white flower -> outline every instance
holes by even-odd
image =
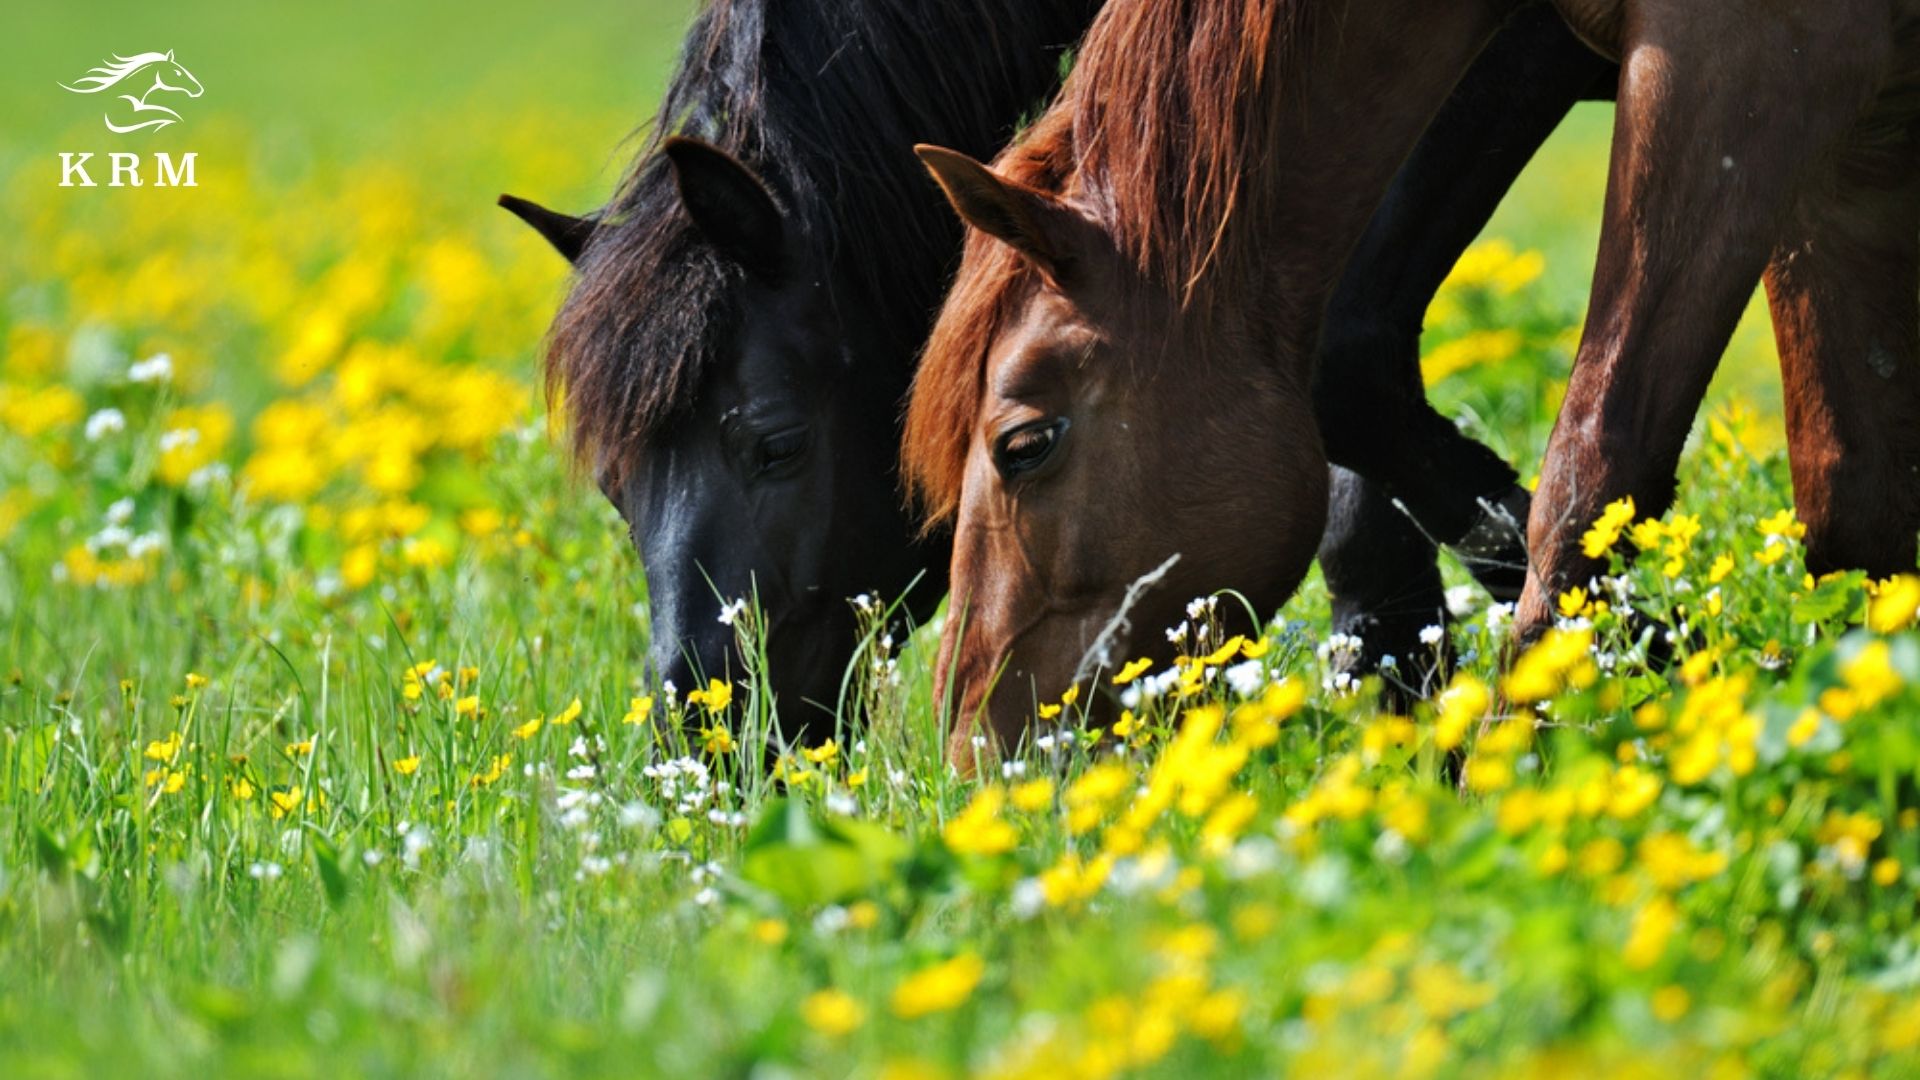
[[[1025,776],[1027,769],[1026,761],[1021,760],[1011,760],[1002,763],[1001,769],[1003,778],[1009,780]]]
[[[1463,618],[1471,614],[1476,607],[1477,591],[1473,585],[1457,585],[1446,589],[1444,596],[1448,612],[1458,618]]]
[[[134,537],[127,545],[128,556],[133,559],[141,559],[165,549],[166,543],[164,536],[156,532],[147,532]]]
[[[568,769],[565,775],[567,779],[577,781],[594,779],[597,770],[590,764],[582,764]]]
[[[257,880],[272,880],[280,878],[283,872],[281,865],[271,861],[257,861],[251,864],[249,871],[250,876]]]
[[[117,408],[104,408],[94,413],[86,422],[84,431],[86,440],[96,442],[109,435],[124,431],[127,425],[124,414]]]
[[[169,430],[163,433],[158,440],[158,448],[164,453],[193,446],[200,442],[201,434],[196,428],[179,428]]]
[[[1444,630],[1438,625],[1430,625],[1423,628],[1419,633],[1419,638],[1422,644],[1432,647],[1438,647],[1444,638]]]
[[[1490,635],[1499,636],[1511,622],[1515,607],[1509,603],[1501,603],[1497,602],[1488,606],[1486,613],[1486,627]]]
[[[1256,660],[1247,660],[1224,669],[1223,676],[1236,695],[1243,697],[1251,697],[1260,687],[1264,677],[1260,662]]]
[[[1040,913],[1046,907],[1045,886],[1036,878],[1026,878],[1019,881],[1014,887],[1011,899],[1011,909],[1015,917],[1023,920],[1031,918]]]
[[[747,610],[747,602],[743,597],[722,606],[718,618],[719,623],[726,626],[733,626],[735,622]]]
[[[130,366],[127,375],[129,381],[136,383],[149,383],[169,381],[174,371],[170,354],[162,352]]]
[[[107,522],[112,525],[125,525],[132,517],[135,510],[134,500],[129,497],[123,497],[109,506],[105,515]]]

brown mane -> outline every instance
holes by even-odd
[[[1102,10],[1060,95],[1040,121],[993,162],[997,173],[1031,187],[1070,199],[1096,218],[1146,281],[1165,286],[1173,303],[1203,318],[1217,297],[1252,288],[1262,273],[1259,246],[1235,221],[1268,219],[1255,178],[1275,144],[1270,135],[1280,106],[1260,88],[1281,49],[1294,47],[1303,34],[1303,0],[1114,0]],[[930,528],[951,519],[957,508],[972,427],[980,410],[988,348],[1038,279],[1024,259],[1005,244],[970,229],[960,270],[926,348],[909,401],[903,444],[903,467],[910,494],[920,504]]]

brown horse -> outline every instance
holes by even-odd
[[[1920,4],[1912,0],[1840,0],[1817,4],[1564,1],[1561,8],[1576,32],[1622,62],[1611,173],[1589,317],[1529,521],[1531,568],[1519,615],[1523,630],[1545,627],[1556,595],[1596,572],[1581,550],[1580,534],[1607,503],[1631,494],[1642,512],[1662,513],[1672,500],[1677,462],[1701,398],[1748,297],[1764,272],[1781,360],[1797,514],[1805,525],[1809,569],[1861,568],[1879,576],[1913,568],[1920,517],[1920,192]]]
[[[1315,342],[1330,288],[1394,171],[1460,74],[1515,4],[1505,1],[1111,0],[1058,102],[992,169],[930,147],[922,155],[975,233],[914,385],[903,458],[933,521],[954,521],[953,615],[943,640],[942,694],[957,682],[960,740],[984,717],[1004,741],[1020,734],[1034,702],[1057,696],[1094,661],[1165,651],[1157,633],[1192,595],[1235,587],[1263,611],[1279,606],[1304,573],[1325,512],[1324,455],[1307,397]],[[1920,442],[1897,422],[1920,416],[1915,311],[1913,0],[1848,2],[1801,17],[1772,4],[1563,0],[1559,10],[1592,45],[1623,60],[1613,174],[1589,330],[1533,514],[1528,612],[1539,617],[1557,579],[1578,573],[1578,535],[1604,503],[1629,492],[1656,509],[1669,497],[1680,442],[1745,295],[1784,235],[1770,282],[1785,331],[1796,475],[1815,562],[1911,567],[1920,503],[1906,474],[1920,462]],[[1878,461],[1842,464],[1846,452],[1874,436],[1900,440]],[[1177,555],[1155,586],[1122,613],[1127,587]]]

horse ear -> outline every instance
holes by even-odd
[[[165,57],[167,61],[174,61],[174,50],[168,50]]]
[[[721,251],[753,273],[771,277],[781,265],[784,242],[783,215],[765,183],[740,161],[713,145],[694,139],[676,136],[667,139],[662,148],[673,169],[680,197],[698,230]]]
[[[968,155],[940,147],[922,144],[915,147],[915,153],[937,181],[954,209],[966,223],[1012,246],[1033,263],[1056,289],[1070,273],[1079,215],[1049,195],[1002,177]]]
[[[577,264],[598,223],[594,219],[573,217],[550,210],[530,201],[506,193],[498,197],[498,204],[521,219],[538,232],[571,263]]]

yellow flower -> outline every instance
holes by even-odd
[[[1024,812],[1035,812],[1047,809],[1052,805],[1055,788],[1052,779],[1040,778],[1014,786],[1011,792],[1011,802],[1015,808]]]
[[[1806,526],[1797,520],[1792,509],[1788,508],[1762,520],[1757,525],[1757,531],[1764,537],[1770,540],[1774,539],[1797,540],[1804,537]]]
[[[1113,685],[1125,685],[1134,681],[1153,667],[1153,661],[1147,658],[1139,658],[1125,664],[1112,678]]]
[[[650,696],[636,696],[631,699],[628,710],[622,719],[623,724],[638,725],[646,723],[654,706],[654,698]]]
[[[1671,1023],[1683,1018],[1691,1008],[1691,997],[1687,990],[1676,984],[1669,984],[1656,990],[1650,998],[1651,1010],[1654,1016],[1662,1022]]]
[[[918,971],[901,981],[895,988],[891,1002],[893,1012],[902,1019],[912,1019],[953,1009],[966,1002],[984,976],[985,964],[976,953],[968,952]]]
[[[834,762],[840,753],[836,740],[829,739],[819,747],[802,749],[802,755],[810,762],[817,765],[825,765]]]
[[[270,792],[271,812],[273,818],[278,819],[294,812],[300,808],[303,791],[298,786],[282,790]]]
[[[704,750],[710,755],[722,755],[732,752],[737,745],[728,728],[716,725],[705,730],[702,734]]]
[[[583,707],[581,699],[576,696],[568,705],[550,719],[550,723],[557,726],[563,726],[571,724],[582,715]]]
[[[721,712],[729,708],[732,701],[732,685],[719,679],[710,679],[707,688],[690,691],[687,697],[688,705],[701,705],[712,712]]]
[[[1503,684],[1508,696],[1521,703],[1532,703],[1552,697],[1568,684],[1577,686],[1591,679],[1595,673],[1593,662],[1587,654],[1593,638],[1591,630],[1568,631],[1556,628],[1549,631],[1514,663]]]
[[[186,684],[189,690],[197,690],[203,688],[208,685],[209,680],[205,676],[192,672],[188,672],[185,678]]]
[[[1787,731],[1786,738],[1790,747],[1799,748],[1807,744],[1818,733],[1821,722],[1821,715],[1818,709],[1810,707],[1803,710]]]
[[[175,794],[183,788],[186,778],[185,771],[162,767],[149,770],[143,775],[145,786],[152,788],[159,788],[163,794]]]
[[[1723,553],[1716,557],[1710,568],[1708,577],[1710,584],[1718,584],[1731,574],[1735,567],[1735,561],[1732,555],[1727,553]]]
[[[1609,503],[1595,523],[1584,533],[1582,542],[1583,552],[1587,557],[1597,559],[1606,555],[1618,540],[1626,526],[1631,523],[1636,513],[1635,503],[1630,495]]]
[[[1889,887],[1899,882],[1901,874],[1901,865],[1897,858],[1886,857],[1877,861],[1872,867],[1872,879],[1878,886]]]
[[[304,740],[287,744],[285,748],[286,754],[291,757],[307,756],[312,753],[314,745],[314,739],[310,737]]]
[[[804,1022],[816,1032],[831,1037],[838,1037],[854,1031],[864,1023],[866,1011],[852,996],[836,989],[824,989],[811,994],[801,1002],[800,1013]]]
[[[182,735],[177,731],[173,731],[163,740],[148,743],[143,754],[148,760],[166,762],[172,761],[180,751],[182,744]]]
[[[491,759],[486,770],[473,776],[470,783],[472,787],[477,788],[488,786],[499,780],[506,773],[512,762],[512,754],[500,754]]]
[[[480,710],[480,699],[476,694],[457,698],[454,704],[456,714],[466,716],[473,716],[478,714]]]
[[[980,789],[963,811],[948,822],[941,833],[948,848],[956,853],[988,856],[1001,854],[1012,849],[1017,842],[1018,834],[1014,827],[1000,818],[1000,812],[1005,803],[1005,794],[997,784]]]
[[[417,754],[394,760],[392,767],[403,776],[415,774],[420,765],[421,759]]]
[[[1471,723],[1483,716],[1491,703],[1491,695],[1486,685],[1472,675],[1462,672],[1455,675],[1449,687],[1439,698],[1440,711],[1435,723],[1435,745],[1442,751],[1452,751],[1462,743]]]
[[[254,796],[256,789],[249,779],[243,776],[238,776],[229,780],[228,788],[232,797],[240,801],[250,801]]]
[[[1869,708],[1898,692],[1903,687],[1903,681],[1890,662],[1890,652],[1885,642],[1876,640],[1868,643],[1851,659],[1840,664],[1840,675],[1857,698],[1860,709]]]
[[[1920,612],[1920,575],[1902,574],[1892,577],[1872,588],[1868,607],[1867,624],[1875,633],[1891,633],[1905,628],[1913,624],[1916,612]]]
[[[512,733],[517,739],[528,740],[534,737],[542,727],[544,722],[541,717],[535,716],[524,723],[512,729]]]
[[[785,941],[788,935],[788,926],[784,921],[773,918],[764,918],[755,923],[752,929],[752,937],[761,944],[772,946],[778,945]]]
[[[1576,587],[1562,594],[1558,601],[1558,607],[1561,614],[1570,618],[1578,615],[1588,606],[1588,597],[1584,588]]]
[[[1679,912],[1672,900],[1663,895],[1657,895],[1640,909],[1633,920],[1623,952],[1623,959],[1631,970],[1644,970],[1651,967],[1664,955],[1669,941],[1679,922]]]

